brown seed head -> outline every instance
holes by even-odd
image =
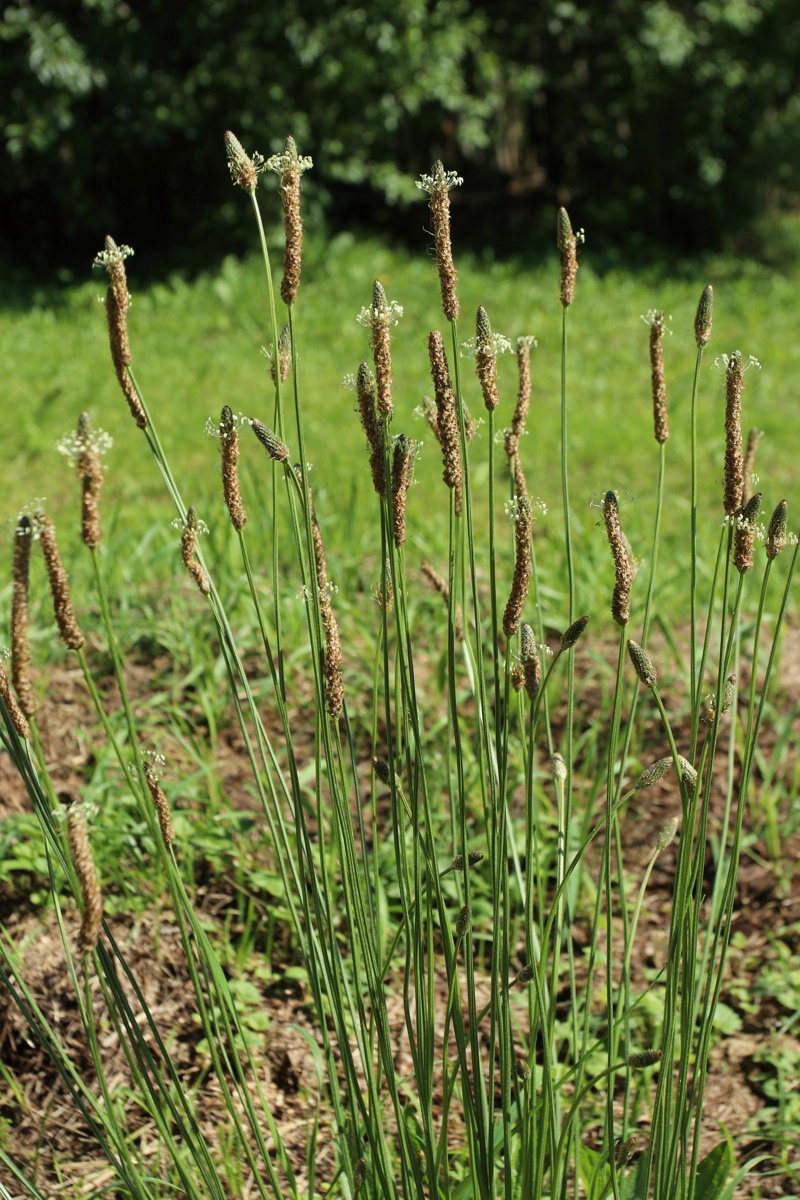
[[[140,399],[128,372],[131,356],[127,325],[127,315],[129,300],[124,260],[134,253],[129,246],[118,246],[111,237],[106,236],[104,251],[96,256],[95,265],[105,267],[111,282],[106,297],[106,310],[111,356],[119,384],[137,425],[143,429],[147,424],[147,419]]]
[[[619,508],[616,494],[611,490],[604,495],[603,510],[609,544],[615,566],[616,581],[612,599],[611,611],[615,622],[622,627],[630,620],[630,594],[635,572],[621,528],[619,518]]]
[[[34,531],[32,522],[27,515],[22,514],[18,519],[13,542],[12,575],[11,658],[12,680],[24,713],[30,720],[36,715],[36,704],[30,677],[30,653],[28,637],[28,605],[30,558]]]
[[[78,950],[80,954],[88,954],[95,950],[102,922],[103,901],[91,852],[82,806],[78,803],[69,803],[67,821],[68,839],[75,869],[80,884],[82,908],[82,922],[78,940]]]
[[[283,152],[270,158],[266,164],[267,168],[279,174],[285,228],[284,270],[281,285],[281,297],[288,306],[295,302],[299,285],[302,259],[302,223],[300,209],[300,183],[302,174],[313,165],[309,157],[298,155],[294,139],[290,136],[286,138]]]
[[[578,268],[577,253],[578,240],[574,233],[567,211],[564,207],[560,207],[557,214],[557,244],[561,254],[560,298],[563,307],[568,307],[574,300],[576,277]]]
[[[663,1052],[660,1050],[645,1050],[631,1053],[628,1057],[628,1064],[631,1068],[638,1069],[642,1069],[660,1063],[663,1057]]]
[[[201,527],[195,507],[191,506],[188,510],[182,532],[181,539],[181,556],[183,564],[196,583],[202,595],[210,595],[210,583],[206,571],[196,557],[198,537]]]
[[[456,409],[456,402],[450,378],[442,337],[440,331],[432,331],[429,335],[429,353],[437,410],[437,424],[444,465],[443,478],[447,486],[460,494],[462,482],[462,470],[458,421]]]
[[[427,560],[423,560],[420,569],[423,576],[432,588],[440,594],[448,608],[450,599],[450,590],[447,582],[432,566]],[[464,633],[460,606],[456,608],[455,621],[455,628],[454,632],[456,640],[462,641]]]
[[[370,466],[374,488],[379,496],[384,497],[386,490],[384,446],[384,428],[376,413],[375,394],[375,379],[367,363],[363,361],[359,368],[356,381],[356,390],[360,419],[367,438],[370,450]]]
[[[232,132],[226,131],[224,135],[224,141],[229,170],[234,183],[250,193],[254,192],[257,185],[259,170],[263,168],[263,161],[258,154],[255,161],[247,155],[238,139]]]
[[[144,761],[144,772],[153,803],[156,810],[163,839],[166,845],[171,845],[175,839],[175,834],[169,804],[160,784],[156,764],[152,756],[145,756]]]
[[[641,683],[651,689],[655,688],[658,679],[657,672],[649,656],[643,648],[632,639],[628,639],[627,646],[630,659]]]
[[[504,447],[515,483],[515,495],[527,495],[527,483],[522,469],[519,451],[519,441],[525,430],[525,425],[529,411],[532,392],[530,361],[530,350],[531,340],[527,338],[519,338],[517,344],[517,360],[519,383],[517,401],[510,428],[506,429]]]
[[[662,445],[669,437],[666,388],[663,355],[663,341],[666,325],[664,313],[654,311],[649,318],[650,332],[649,340],[655,440]]]
[[[371,341],[375,371],[377,392],[377,411],[383,417],[391,417],[393,409],[390,328],[395,312],[389,304],[382,284],[376,280],[373,285],[372,302],[370,310],[370,319]]]
[[[511,590],[503,618],[503,629],[507,638],[513,636],[519,628],[523,608],[528,596],[529,582],[532,570],[531,549],[531,537],[533,521],[533,515],[531,503],[527,497],[518,497],[514,504],[515,567]]]
[[[31,732],[29,724],[12,691],[8,675],[4,664],[0,660],[0,699],[3,703],[10,719],[20,738],[30,740]]]
[[[496,349],[489,319],[484,307],[480,306],[477,311],[475,349],[476,372],[479,380],[487,410],[491,412],[496,408],[499,402],[499,394],[497,384],[497,370]]]
[[[221,463],[224,499],[234,528],[239,532],[244,528],[247,520],[242,501],[238,471],[239,448],[237,427],[230,407],[226,404],[221,411],[219,427],[219,434],[221,453]]]
[[[761,493],[756,493],[739,511],[736,517],[736,527],[734,537],[734,545],[733,560],[736,568],[741,575],[753,567],[754,560],[753,555],[757,521],[761,509],[762,497]]]
[[[400,433],[394,440],[392,467],[392,497],[393,531],[394,540],[397,548],[406,544],[406,497],[408,489],[414,481],[414,457],[416,443],[405,435]]]
[[[787,540],[788,504],[785,499],[777,504],[769,523],[765,547],[767,558],[772,561],[783,549]]]
[[[540,688],[541,678],[541,666],[533,628],[525,622],[521,628],[521,647],[520,658],[523,669],[523,680],[526,693],[531,701],[535,700]]]
[[[282,384],[288,377],[291,367],[291,330],[288,321],[279,334],[277,352],[273,350],[271,358],[271,375],[273,383],[277,382],[278,374]]]
[[[272,459],[281,462],[286,462],[289,458],[289,449],[274,432],[258,419],[250,419],[250,425],[255,435]]]
[[[438,159],[432,166],[430,175],[423,175],[417,186],[428,192],[435,244],[435,252],[440,284],[443,313],[450,322],[456,320],[461,312],[457,292],[457,277],[453,262],[450,226],[450,189],[463,181],[453,172],[445,172],[442,162]]]
[[[320,610],[320,619],[325,636],[322,667],[325,684],[326,707],[330,716],[335,719],[340,715],[344,704],[344,690],[342,670],[343,657],[338,625],[331,603],[332,588],[328,580],[326,559],[322,537],[309,487],[308,500],[311,511],[312,534]]]
[[[40,542],[48,573],[56,621],[60,635],[67,647],[76,651],[84,645],[84,639],[80,631],[71,601],[68,576],[61,561],[52,522],[44,513],[38,512],[36,517],[40,525]]]
[[[744,458],[743,469],[744,479],[742,497],[742,504],[746,505],[752,496],[755,476],[755,462],[757,447],[764,432],[756,428],[752,428],[749,432]]]
[[[713,298],[713,285],[707,285],[701,295],[696,312],[694,326],[696,345],[700,348],[704,348],[710,340],[712,328]]]
[[[484,854],[479,851],[469,851],[467,855],[467,862],[470,867],[476,865],[484,859]],[[450,870],[464,871],[465,862],[464,857],[461,853],[452,858]]]
[[[77,447],[77,472],[82,484],[82,539],[89,549],[95,549],[100,543],[101,537],[99,513],[99,494],[103,481],[102,471],[88,412],[81,412],[78,423],[76,443]]]
[[[744,463],[742,449],[741,397],[744,386],[744,367],[741,352],[736,350],[727,358],[726,371],[726,403],[725,430],[726,440],[724,486],[724,508],[728,516],[733,516],[741,506],[744,478]]]
[[[456,923],[456,936],[458,940],[463,939],[466,935],[470,928],[472,911],[470,905],[464,905],[459,912]]]
[[[323,672],[325,680],[326,707],[329,714],[334,720],[341,714],[344,704],[344,689],[342,669],[343,657],[337,622],[329,601],[325,600],[320,605],[320,615],[326,639],[323,661]]]

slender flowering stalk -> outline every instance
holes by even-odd
[[[733,560],[737,571],[742,574],[751,569],[754,563],[753,555],[757,523],[762,501],[762,494],[757,492],[739,512],[736,517]]]
[[[497,383],[497,360],[495,343],[489,319],[484,307],[480,306],[477,311],[476,322],[475,357],[476,371],[482,391],[486,409],[491,412],[496,408],[499,402],[499,395]]]
[[[445,317],[451,322],[457,320],[460,310],[457,292],[457,277],[453,262],[450,225],[450,190],[464,182],[455,172],[445,172],[442,162],[438,160],[433,164],[430,175],[423,174],[417,184],[418,188],[428,193],[433,227],[436,260],[440,283],[442,306]]]
[[[146,428],[147,418],[128,371],[132,361],[127,324],[127,314],[130,301],[124,264],[125,259],[133,254],[133,250],[127,245],[118,246],[110,236],[106,236],[104,251],[96,256],[95,265],[106,267],[110,280],[105,301],[111,356],[119,384],[133,417],[140,428]]]
[[[265,169],[264,158],[256,152],[252,157],[248,156],[240,142],[232,132],[226,131],[224,135],[224,141],[229,170],[234,184],[239,186],[251,195],[255,190],[260,172]]]
[[[12,565],[11,667],[12,679],[22,710],[27,718],[32,719],[36,713],[36,704],[30,677],[30,653],[28,637],[28,601],[31,548],[34,534],[34,527],[30,518],[23,514],[18,519],[14,537]]]
[[[560,297],[563,308],[569,307],[574,300],[576,277],[578,268],[577,253],[577,247],[580,235],[574,233],[568,213],[564,207],[560,207],[557,214],[557,246],[561,253]]]
[[[370,449],[370,466],[374,489],[382,499],[386,493],[384,441],[384,429],[376,413],[375,390],[375,378],[367,363],[362,361],[356,379],[356,391],[359,415]]]
[[[660,445],[669,439],[666,384],[663,357],[663,340],[666,327],[664,312],[652,310],[644,319],[649,324],[650,330],[649,343],[655,438]]]
[[[517,497],[514,502],[512,509],[514,524],[515,546],[515,567],[511,590],[503,618],[503,629],[506,637],[511,637],[518,631],[523,608],[527,599],[532,568],[531,551],[531,538],[533,519],[532,505],[527,497]]]
[[[429,335],[429,355],[436,402],[438,432],[443,458],[443,478],[446,485],[455,491],[456,511],[460,512],[461,504],[462,470],[459,433],[455,396],[452,386],[441,333],[437,331],[431,331]]]
[[[699,349],[705,348],[710,341],[712,329],[713,303],[713,285],[707,285],[701,295],[695,315],[694,328],[696,344]]]
[[[68,807],[67,822],[68,839],[75,869],[80,884],[82,905],[82,921],[78,941],[78,950],[81,955],[88,954],[95,950],[102,922],[103,910],[103,900],[91,851],[81,803],[71,802]]]
[[[0,660],[0,697],[20,738],[30,741],[31,731],[27,720],[11,689],[10,681],[4,663]]]
[[[727,514],[732,517],[741,506],[744,477],[744,465],[742,449],[741,396],[744,386],[744,367],[741,352],[736,350],[726,359],[726,400],[725,433],[726,438],[724,488],[724,507]]]
[[[203,531],[204,527],[197,517],[196,507],[192,506],[187,511],[186,519],[183,524],[181,538],[181,557],[183,564],[189,573],[194,579],[201,593],[206,596],[210,594],[210,581],[202,565],[196,557],[198,534]]]
[[[744,456],[743,471],[744,477],[742,497],[742,505],[745,506],[752,497],[755,480],[755,461],[758,444],[764,432],[756,428],[752,428],[749,432]]]
[[[78,625],[71,599],[68,576],[62,564],[58,549],[53,522],[40,510],[35,516],[40,528],[39,538],[48,573],[56,621],[61,637],[67,647],[76,651],[80,650],[85,642]]]
[[[630,620],[630,593],[635,573],[622,532],[619,519],[619,510],[617,496],[613,491],[608,491],[604,496],[603,511],[609,544],[615,566],[616,581],[612,599],[611,611],[615,622],[622,627]]]
[[[286,138],[283,152],[267,159],[266,167],[279,175],[284,218],[285,234],[284,268],[280,291],[282,300],[290,307],[295,302],[300,280],[302,257],[302,224],[300,208],[300,183],[302,174],[313,166],[311,158],[298,155],[294,139],[290,136]]]
[[[271,458],[280,462],[286,462],[289,458],[289,449],[273,431],[258,419],[250,419],[250,425],[256,437],[264,447]]]
[[[247,518],[243,507],[238,472],[239,447],[237,426],[231,408],[225,404],[220,413],[219,434],[221,453],[221,464],[224,499],[233,526],[239,532],[244,528]]]

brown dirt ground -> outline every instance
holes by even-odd
[[[49,1059],[0,985],[0,1057],[21,1090],[21,1101],[0,1092],[0,1146],[36,1178],[45,1197],[82,1197],[107,1185],[114,1177]],[[178,932],[169,912],[159,907],[146,911],[134,923],[112,920],[110,927],[138,978],[144,981],[145,998],[169,1044],[171,1059],[185,1086],[200,1088],[201,1132],[212,1147],[219,1143],[222,1101],[215,1087],[205,1081],[206,1060],[196,1050],[200,1036]],[[299,1028],[314,1034],[310,1004],[301,984],[284,985],[279,977],[253,979],[269,1024],[258,1054],[259,1079],[302,1187],[308,1173],[304,1157],[309,1119],[319,1101],[312,1057]],[[718,1040],[711,1055],[702,1134],[703,1149],[717,1142],[722,1124],[735,1140],[738,1161],[775,1150],[767,1134],[750,1131],[753,1116],[772,1102],[763,1087],[764,1070],[755,1068],[754,1057],[766,1038],[777,1039],[776,1046],[800,1056],[800,1042],[787,1031],[776,1032],[789,1015],[776,997],[762,997],[755,1012],[745,1013],[741,1030]],[[740,964],[752,971],[775,955],[771,935],[784,928],[795,954],[800,950],[800,874],[774,869],[763,846],[754,845],[742,859],[734,927],[738,948],[729,961],[731,988],[722,998],[736,1009]],[[83,1075],[90,1077],[90,1060],[67,974],[52,906],[43,913],[0,893],[0,915],[23,956],[26,981]],[[81,680],[69,666],[53,673],[42,718],[43,744],[57,790],[77,794],[89,751],[75,731],[90,722]],[[657,862],[640,925],[633,968],[634,984],[645,981],[649,967],[664,959],[675,852],[668,849]],[[647,804],[630,811],[624,825],[624,853],[634,878],[650,854],[657,833],[674,813],[676,797],[668,779],[647,793]],[[238,732],[232,728],[221,735],[218,766],[224,792],[233,806],[252,807]],[[117,1035],[103,1016],[104,1006],[96,977],[91,985],[111,1087],[124,1086],[127,1068]],[[235,900],[229,883],[218,880],[197,891],[200,913],[220,935]],[[781,656],[781,690],[788,704],[800,701],[800,630],[788,630]],[[388,980],[389,1010],[399,1074],[412,1074],[400,987]],[[6,754],[0,754],[0,816],[28,809],[29,802]],[[755,1173],[746,1180],[736,1195],[774,1198],[797,1194],[788,1175]],[[159,1171],[158,1133],[151,1118],[140,1112],[131,1116],[135,1152]],[[130,663],[128,684],[135,699],[147,695],[154,672],[168,668],[167,662]],[[324,1133],[317,1148],[317,1180],[324,1184],[334,1173],[333,1140]],[[798,861],[800,837],[794,836],[783,847],[785,865]],[[237,1195],[247,1199],[258,1192],[245,1166]],[[15,1200],[24,1192],[0,1163],[0,1179]],[[68,926],[76,929],[76,910],[70,902],[64,907]],[[365,787],[369,778],[368,757],[364,764]],[[770,731],[765,729],[762,744],[769,745]],[[719,796],[711,809],[718,820]],[[572,931],[580,948],[582,930]],[[108,684],[108,697],[113,706],[113,686]]]

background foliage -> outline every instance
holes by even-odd
[[[416,196],[412,180],[437,157],[469,177],[470,187],[459,200],[461,234],[518,242],[539,221],[551,222],[554,202],[566,202],[595,238],[624,244],[646,239],[690,250],[717,246],[757,226],[781,202],[790,204],[798,188],[800,12],[792,0],[705,0],[701,3],[627,0],[546,0],[523,8],[509,0],[485,6],[469,0],[286,0],[278,6],[247,0],[215,0],[198,7],[97,0],[51,0],[46,6],[15,0],[0,16],[0,255],[48,269],[85,262],[103,231],[185,264],[188,247],[199,264],[237,247],[236,206],[220,150],[222,130],[231,125],[249,149],[275,152],[288,131],[315,160],[313,197],[335,223],[359,221],[400,233],[420,225],[420,210],[404,208]]]

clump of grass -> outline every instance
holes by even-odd
[[[123,727],[113,726],[94,678],[48,517],[36,518],[62,639],[77,655],[97,716],[148,833],[151,861],[172,904],[215,1091],[225,1109],[227,1157],[210,1147],[200,1132],[201,1103],[147,1039],[165,1037],[106,922],[81,805],[70,805],[65,839],[49,765],[37,734],[26,632],[32,522],[18,520],[13,563],[12,677],[21,711],[0,672],[5,746],[23,778],[40,821],[67,963],[100,1095],[87,1084],[28,992],[16,956],[0,960],[0,975],[67,1083],[122,1192],[138,1197],[224,1197],[233,1188],[232,1159],[246,1164],[259,1196],[299,1196],[317,1191],[315,1152],[323,1118],[337,1159],[327,1194],[474,1196],[483,1200],[550,1195],[692,1197],[712,1173],[721,1196],[733,1165],[725,1142],[701,1161],[699,1137],[714,1018],[724,978],[744,821],[758,740],[797,557],[797,543],[778,598],[770,590],[771,569],[788,539],[786,502],[779,503],[762,539],[757,521],[761,495],[745,500],[741,430],[742,356],[727,358],[725,491],[710,504],[712,529],[725,516],[698,649],[698,503],[694,422],[701,355],[711,336],[711,289],[703,291],[695,320],[696,366],[690,434],[692,452],[687,686],[656,667],[648,636],[653,614],[668,430],[663,313],[648,319],[659,495],[646,589],[636,589],[634,558],[622,531],[617,491],[605,490],[602,507],[613,564],[592,614],[575,617],[575,590],[583,563],[573,544],[569,477],[567,312],[577,305],[577,236],[563,208],[556,219],[561,263],[561,474],[568,623],[557,637],[545,617],[549,595],[538,586],[534,511],[525,476],[523,435],[531,420],[530,338],[516,337],[519,391],[502,443],[510,473],[512,531],[497,537],[494,420],[506,404],[496,371],[498,342],[483,304],[476,317],[476,378],[487,413],[488,439],[476,439],[459,366],[457,278],[452,254],[449,191],[460,180],[438,163],[419,183],[430,199],[442,307],[454,350],[449,364],[442,330],[430,330],[427,349],[435,397],[423,410],[441,450],[449,555],[446,579],[420,558],[416,539],[438,516],[414,510],[414,439],[389,431],[399,412],[389,333],[400,311],[377,281],[361,320],[369,329],[374,371],[362,362],[354,381],[367,452],[358,469],[371,476],[375,557],[381,564],[380,602],[357,612],[373,671],[359,679],[331,601],[336,590],[308,477],[295,315],[302,266],[301,173],[310,167],[291,140],[267,165],[228,133],[225,145],[233,180],[250,196],[263,255],[273,358],[271,424],[245,417],[264,450],[252,469],[268,474],[275,551],[270,566],[271,610],[250,559],[237,423],[227,405],[220,415],[221,487],[271,683],[269,716],[256,699],[242,644],[216,581],[231,555],[203,555],[197,511],[185,504],[142,391],[131,373],[124,253],[109,238],[100,260],[111,276],[107,308],[114,372],[177,511],[181,560],[199,589],[197,620],[209,623],[308,986],[323,1093],[302,1164],[290,1155],[262,1089],[235,997],[186,886],[182,847],[129,698],[99,551],[99,464],[89,457],[88,418],[79,425],[84,541],[92,560],[99,614],[122,701]],[[630,968],[653,863],[672,846],[673,883],[667,948],[645,997]],[[654,835],[644,869],[627,858],[622,833],[629,800],[669,777],[676,815]],[[279,312],[256,186],[265,164],[279,175],[286,238]],[[716,886],[704,891],[710,807],[725,742],[739,762],[739,789],[727,771],[722,835],[715,844]],[[583,708],[575,685],[586,643],[612,663],[614,683],[607,706]],[[107,1077],[98,1032],[95,980],[125,1049],[129,1073],[123,1087]],[[132,1108],[147,1112],[157,1136],[161,1181],[131,1149]],[[414,1074],[401,1076],[388,997],[392,987],[403,997],[404,1033]],[[722,718],[735,708],[735,661],[751,659],[743,732]],[[426,626],[416,609],[416,569],[445,601]],[[285,628],[280,601],[290,586],[303,602],[305,634]],[[582,760],[575,736],[600,725],[604,765]],[[746,605],[760,537],[766,548],[752,623]],[[294,547],[293,585],[279,573],[278,537]],[[489,511],[478,512],[471,482],[486,466]],[[298,716],[289,662],[314,697]],[[59,872],[83,909],[77,941]],[[700,716],[708,678],[723,701]],[[610,614],[619,629],[615,646],[599,644]],[[442,655],[442,677],[430,688],[427,660]],[[585,970],[579,970],[574,929],[587,938]],[[691,712],[688,731],[678,718],[685,699]],[[632,762],[652,760],[630,783]],[[778,615],[765,633],[767,599]]]

